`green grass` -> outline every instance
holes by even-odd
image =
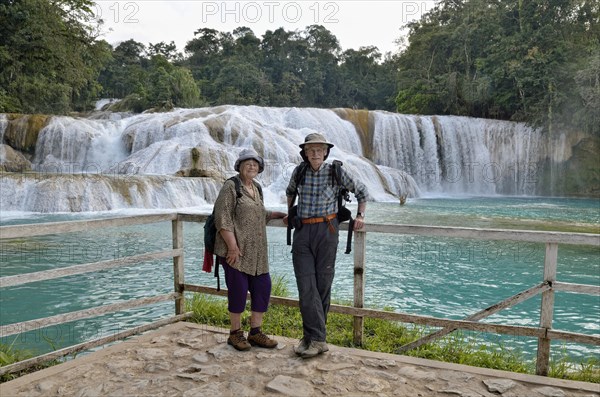
[[[37,355],[25,349],[15,349],[13,346],[16,339],[10,344],[0,343],[0,367],[9,365],[35,357]],[[13,373],[10,373],[0,376],[0,383],[6,382],[26,374],[35,372],[42,369],[61,363],[61,360],[52,360],[45,363],[38,364],[24,370]],[[45,338],[47,342],[51,344],[52,348],[55,349],[55,347],[49,340]]]
[[[403,354],[416,357],[480,367],[530,374],[535,374],[535,364],[525,359],[519,351],[515,351],[497,343],[493,345],[483,343],[463,332],[456,331],[434,343],[424,345]],[[329,313],[327,322],[328,342],[338,346],[357,348],[384,353],[396,353],[400,346],[418,339],[425,334],[431,331],[423,327],[416,327],[400,323],[377,319],[365,318],[363,346],[356,346],[353,342],[353,318],[348,315]],[[187,300],[188,310],[194,313],[191,321],[225,328],[229,328],[229,318],[225,298],[201,294],[196,294]],[[302,320],[298,309],[280,305],[271,305],[265,316],[262,328],[264,333],[298,339],[302,338]],[[600,359],[590,359],[577,363],[572,362],[564,353],[560,358],[551,360],[549,376],[556,378],[600,383]],[[273,279],[273,288],[272,295],[284,297],[290,296],[283,278]],[[249,330],[250,313],[248,307],[242,317],[242,327]]]

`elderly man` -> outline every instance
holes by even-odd
[[[354,225],[354,230],[362,228],[364,224],[365,210],[368,193],[366,187],[342,168],[341,173],[340,184],[336,185],[332,176],[334,171],[332,164],[325,162],[333,145],[326,140],[324,136],[318,133],[311,133],[305,137],[304,143],[300,144],[302,157],[305,163],[295,168],[286,191],[289,208],[298,194],[297,218],[292,248],[294,270],[299,294],[300,309],[303,321],[303,337],[294,352],[304,358],[313,357],[329,350],[326,343],[326,322],[330,304],[331,287],[333,282],[337,249],[339,237],[339,224],[336,214],[338,210],[338,197],[340,190],[344,188],[353,193],[358,201],[358,211]],[[305,173],[299,177],[298,173]]]

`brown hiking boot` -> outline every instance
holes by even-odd
[[[230,335],[226,343],[232,346],[237,350],[242,351],[250,350],[251,346],[247,340],[244,336],[244,334],[242,330],[238,330],[238,331]]]
[[[252,346],[257,346],[265,348],[273,348],[277,346],[278,342],[273,339],[269,338],[267,335],[262,332],[253,335],[249,334],[248,336],[248,340]]]

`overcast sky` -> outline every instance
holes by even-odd
[[[398,48],[394,41],[401,36],[401,29],[408,21],[416,19],[434,7],[434,1],[349,0],[335,1],[215,1],[143,0],[127,1],[101,0],[96,2],[95,15],[104,20],[104,39],[113,44],[132,39],[144,44],[175,41],[179,51],[183,51],[185,44],[194,37],[194,31],[203,28],[211,28],[223,32],[231,32],[236,28],[242,26],[250,27],[259,39],[268,30],[275,30],[281,26],[287,31],[302,30],[313,24],[323,25],[337,37],[343,50],[373,45],[378,47],[382,54],[389,51],[396,52]]]

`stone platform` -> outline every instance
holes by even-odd
[[[56,366],[39,371],[0,385],[0,396],[74,396],[78,397],[105,396],[376,396],[404,396],[408,397],[443,396],[479,397],[483,396],[524,397],[600,396],[600,384],[571,381],[451,364],[405,356],[371,352],[329,345],[331,351],[306,361],[296,356],[292,348],[298,341],[276,336],[280,346],[272,350],[254,347],[248,352],[238,352],[226,343],[228,330],[184,322],[179,322],[116,344]]]

